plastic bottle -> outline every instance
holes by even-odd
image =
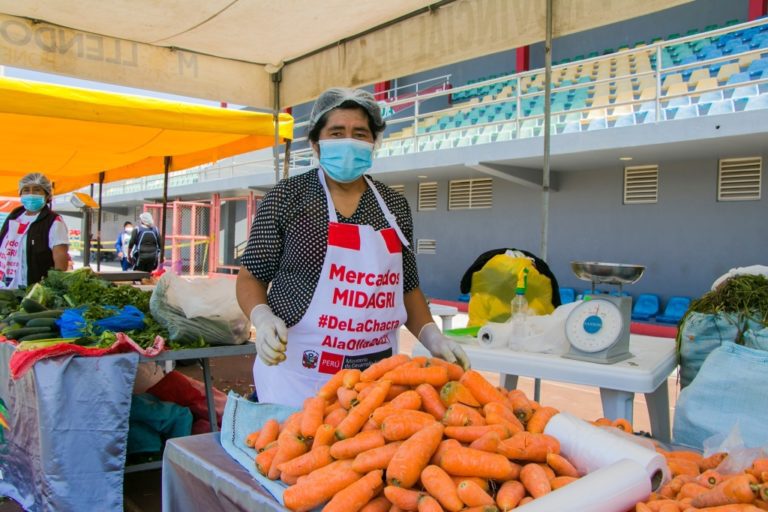
[[[526,323],[529,312],[529,306],[525,294],[527,286],[528,267],[521,270],[518,274],[517,284],[514,298],[511,303],[511,312],[510,321],[512,325],[512,336],[517,339],[524,338],[527,334],[527,327]]]

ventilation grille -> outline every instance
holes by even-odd
[[[394,191],[404,196],[405,194],[405,185],[399,184],[401,185],[390,185],[389,188],[390,188]]]
[[[624,172],[624,204],[649,204],[658,202],[658,165],[650,165],[648,166],[625,167]]]
[[[718,201],[736,201],[759,200],[761,196],[761,183],[762,161],[761,157],[725,159],[719,161],[718,182]]]
[[[436,240],[428,239],[417,239],[417,254],[436,254]]]
[[[432,211],[437,209],[437,182],[423,182],[419,183],[418,196],[418,211]]]
[[[450,181],[449,196],[449,210],[472,209],[484,209],[492,207],[492,178],[484,178],[482,179],[456,180]]]

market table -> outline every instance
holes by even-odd
[[[429,303],[430,312],[433,316],[437,316],[441,317],[442,329],[444,331],[452,329],[452,318],[458,314],[458,308],[440,304]]]
[[[508,389],[516,388],[518,376],[522,376],[599,387],[604,416],[611,419],[624,418],[632,422],[634,393],[645,393],[653,437],[661,441],[670,442],[670,420],[667,378],[674,370],[677,364],[675,348],[675,341],[671,339],[631,334],[630,339],[630,350],[632,358],[610,365],[587,362],[564,358],[558,355],[514,351],[507,349],[491,349],[465,343],[461,345],[469,358],[474,369],[501,373],[501,384]],[[423,346],[417,343],[414,347],[414,355],[430,355]]]

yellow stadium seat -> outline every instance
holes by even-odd
[[[705,79],[710,77],[709,69],[695,69],[692,73],[688,80],[688,84],[695,87],[701,79]]]
[[[761,56],[757,54],[748,54],[739,58],[739,66],[742,71],[747,69],[752,62]]]
[[[631,114],[633,113],[633,105],[630,103],[634,101],[634,97],[631,89],[618,92],[616,99],[616,103],[628,103],[625,105],[619,105],[615,107],[612,113],[613,116],[621,116]]]
[[[656,95],[656,87],[654,86],[652,87],[646,87],[642,89],[640,96],[638,99],[642,101],[645,100],[650,100],[655,99]]]
[[[678,83],[674,83],[670,85],[666,92],[665,97],[679,97],[688,94],[688,85],[684,82],[680,82]]]
[[[682,75],[679,73],[673,73],[668,75],[663,79],[662,86],[662,90],[667,91],[671,85],[682,82]]]
[[[707,77],[699,80],[695,87],[695,91],[698,92],[704,91],[716,88],[719,85],[716,78]]]
[[[722,65],[717,75],[717,79],[720,84],[725,83],[732,74],[740,72],[740,68],[738,63],[730,63]]]

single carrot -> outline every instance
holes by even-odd
[[[532,497],[538,498],[551,492],[551,485],[543,469],[538,465],[534,463],[528,463],[521,468],[519,477],[521,482]]]
[[[449,362],[439,358],[430,358],[427,362],[427,366],[434,365],[441,366],[445,367],[448,371],[448,375],[450,380],[459,380],[464,372],[463,368],[459,365],[454,363]]]
[[[369,431],[373,430],[377,430],[381,427],[370,419],[366,421],[366,422],[361,429],[361,432]]]
[[[723,475],[713,469],[707,469],[700,474],[696,478],[696,482],[701,485],[710,488],[714,488],[718,484],[723,481]]]
[[[335,374],[327,381],[323,385],[316,395],[329,400],[336,396],[337,389],[343,385],[344,376],[347,370],[342,369]]]
[[[391,401],[397,398],[401,394],[410,390],[410,386],[404,385],[400,385],[392,384],[386,396],[385,401]]]
[[[486,380],[481,374],[474,370],[467,370],[459,380],[472,394],[477,401],[482,405],[495,401],[503,402],[506,397]]]
[[[707,470],[716,468],[727,458],[728,454],[727,452],[718,452],[702,459],[699,464],[700,469],[702,472]]]
[[[285,506],[294,512],[307,512],[333,497],[336,493],[349,486],[362,477],[351,468],[351,461],[339,461],[315,471],[296,484],[286,489],[283,494],[283,499]],[[319,472],[323,472],[321,477],[312,475]]]
[[[375,469],[386,469],[389,463],[402,442],[393,442],[388,444],[367,450],[356,455],[353,461],[353,469],[360,473],[366,473]]]
[[[438,387],[443,385],[448,382],[448,372],[446,368],[441,366],[432,366],[427,368],[423,367],[413,368],[404,365],[386,373],[382,378],[390,381],[395,385],[416,386],[425,383]]]
[[[270,419],[265,422],[260,431],[259,436],[254,442],[253,447],[256,451],[262,451],[266,445],[277,439],[280,427],[278,422],[274,419]]]
[[[255,458],[255,465],[258,471],[265,476],[267,475],[277,452],[277,443],[273,442],[260,452]]]
[[[277,438],[278,449],[269,471],[267,475],[270,479],[274,480],[278,478],[280,474],[278,467],[284,462],[286,462],[305,453],[308,449],[307,445],[301,437],[295,432],[289,429],[284,429]]]
[[[533,501],[534,499],[534,498],[530,496],[526,496],[522,499],[521,499],[518,505],[521,506],[529,503]]]
[[[297,483],[299,478],[299,476],[281,472],[280,475],[280,480],[287,485],[293,485]]]
[[[441,441],[431,459],[430,463],[434,465],[440,465],[440,461],[442,456],[447,450],[458,447],[462,447],[461,443],[454,439],[446,439]]]
[[[543,406],[536,409],[526,425],[526,431],[533,433],[542,433],[550,419],[555,415],[559,413],[559,410],[555,408],[546,406]]]
[[[365,389],[373,385],[375,381],[370,381],[366,382],[359,382],[355,384],[354,389],[360,393]]]
[[[347,369],[342,379],[342,384],[345,388],[350,389],[354,389],[355,385],[359,382],[362,371],[358,369]]]
[[[669,451],[664,454],[667,459],[675,459],[677,460],[682,459],[687,460],[693,462],[698,466],[701,462],[703,458],[702,454],[691,450],[679,450],[675,451]]]
[[[548,480],[553,480],[557,476],[551,467],[550,467],[544,462],[538,462],[535,464],[538,464],[544,471]]]
[[[458,426],[481,425],[485,425],[486,423],[482,415],[475,409],[459,403],[455,403],[448,407],[442,421],[447,426]]]
[[[358,391],[341,386],[337,390],[336,396],[337,394],[338,401],[342,408],[349,410],[358,403]]]
[[[404,392],[390,402],[379,407],[371,413],[371,420],[379,426],[385,418],[395,412],[402,410],[418,410],[421,408],[422,400],[421,396],[414,390],[409,390]]]
[[[392,504],[389,501],[386,497],[382,495],[371,500],[364,507],[360,509],[360,512],[388,512]]]
[[[698,495],[710,491],[710,488],[699,484],[696,482],[688,482],[683,485],[677,495],[675,499],[693,498]]]
[[[427,413],[421,411],[407,410],[403,410],[389,416],[381,423],[381,432],[387,441],[395,441],[407,439],[423,428],[435,423],[435,419]]]
[[[489,402],[483,406],[483,410],[486,421],[488,424],[501,423],[503,419],[507,424],[508,422],[515,433],[526,430],[523,424],[510,407],[500,402]]]
[[[428,465],[429,461],[442,439],[444,427],[441,423],[435,421],[432,425],[424,427],[402,443],[391,460],[386,471],[388,484],[404,487],[412,487],[419,478],[422,470]]]
[[[306,437],[310,437],[314,435],[318,428],[323,422],[324,413],[326,400],[322,397],[316,396],[308,398],[304,402],[304,406],[300,429],[302,436]]]
[[[456,439],[464,443],[472,443],[487,433],[494,432],[498,435],[500,439],[507,439],[511,434],[506,426],[498,424],[493,425],[467,426],[449,426],[445,428],[445,436],[447,437]]]
[[[480,404],[470,391],[470,390],[461,383],[457,381],[450,381],[441,387],[440,392],[440,397],[443,404],[447,407],[455,403],[461,403],[473,407],[479,407]]]
[[[489,431],[469,444],[470,448],[493,453],[497,453],[498,446],[502,439],[498,432],[493,431]],[[464,427],[450,427],[453,428],[466,428]]]
[[[538,462],[546,462],[548,452],[559,454],[560,450],[559,442],[553,437],[546,434],[537,434],[529,432],[521,432],[512,435],[511,437],[502,441],[499,445],[498,452],[510,459],[516,460]]]
[[[252,432],[246,436],[244,442],[247,447],[253,448],[255,443],[258,438],[260,431],[254,431],[256,432]]]
[[[332,463],[334,459],[331,455],[331,448],[327,446],[322,446],[313,449],[306,453],[278,465],[277,469],[282,473],[287,473],[298,477],[310,473],[314,470]]]
[[[517,480],[510,480],[503,483],[496,493],[496,503],[501,510],[506,511],[515,508],[526,493],[525,487]]]
[[[607,418],[603,417],[593,420],[592,424],[596,426],[613,426],[613,421]],[[643,504],[643,506],[647,506]]]
[[[377,380],[387,372],[393,370],[394,368],[410,361],[409,356],[402,354],[397,354],[385,359],[383,359],[373,364],[363,371],[360,376],[360,382],[371,382]]]
[[[323,421],[323,423],[331,425],[335,428],[347,415],[348,411],[340,406],[326,415]]]
[[[529,400],[521,390],[517,389],[513,389],[507,393],[507,397],[513,412],[517,419],[524,424],[528,422],[533,413],[533,409]]]
[[[550,480],[550,485],[553,491],[571,483],[579,479],[577,477],[569,476],[558,476]]]
[[[756,481],[752,475],[742,474],[741,475],[733,476],[725,480],[712,489],[693,497],[692,504],[695,507],[700,508],[742,503],[751,503],[755,501],[756,497],[755,493],[756,487],[753,487]]]
[[[383,487],[383,471],[379,469],[371,471],[364,476],[347,487],[337,492],[321,511],[323,512],[357,512],[371,500]]]
[[[384,446],[385,440],[380,430],[373,430],[371,431],[361,432],[350,438],[338,441],[331,446],[330,451],[331,456],[338,460],[347,459],[351,459],[355,457],[360,453],[377,447]]]
[[[421,483],[426,491],[437,499],[442,507],[450,512],[456,512],[462,509],[464,505],[457,492],[456,486],[449,475],[441,468],[435,465],[429,465],[421,472]]]
[[[435,498],[429,495],[423,495],[419,497],[417,508],[418,512],[442,512],[444,510]]]
[[[755,476],[759,478],[762,472],[768,472],[768,458],[761,457],[754,460],[751,467],[752,472]]]
[[[628,433],[632,433],[633,429],[631,423],[627,419],[623,418],[617,418],[612,421],[612,425],[613,427]]]
[[[292,414],[283,422],[280,425],[279,433],[281,433],[285,430],[290,430],[300,435],[300,427],[303,414],[302,410],[297,412]]]
[[[486,492],[490,493],[492,492],[491,485],[491,481],[488,479],[479,477],[457,476],[451,476],[452,481],[456,487],[463,481],[467,480],[471,480],[477,484]]]
[[[651,500],[649,499],[645,504],[648,509],[652,512],[659,512],[665,510],[669,510],[671,506],[678,512],[679,512],[679,500],[673,500],[665,499]]]
[[[377,383],[373,389],[357,406],[350,410],[346,417],[336,426],[336,437],[341,440],[353,437],[362,427],[369,417],[372,412],[383,403],[391,384],[389,380],[384,380]]]
[[[578,471],[571,462],[561,455],[556,453],[548,453],[546,456],[546,463],[553,469],[557,476],[578,477],[580,476]]]
[[[414,389],[420,396],[422,400],[422,408],[440,422],[445,414],[446,409],[441,400],[438,391],[433,386],[426,384],[421,384]]]
[[[668,466],[673,476],[684,474],[695,476],[699,476],[699,467],[697,463],[683,458],[678,459],[672,458],[668,458],[667,461]]]
[[[462,502],[469,507],[488,505],[495,505],[494,499],[474,482],[470,480],[463,480],[457,487],[457,493]]]
[[[392,504],[403,510],[412,511],[417,510],[419,498],[424,494],[417,491],[392,485],[387,485],[384,489],[384,495]]]
[[[458,447],[447,450],[443,453],[439,462],[440,467],[453,476],[473,476],[498,480],[505,480],[516,478],[519,473],[519,466],[513,463],[502,455],[485,452],[470,448]]]
[[[683,485],[688,482],[695,481],[696,476],[690,475],[679,475],[674,477],[660,488],[658,492],[659,495],[665,498],[675,498],[680,491]]]

